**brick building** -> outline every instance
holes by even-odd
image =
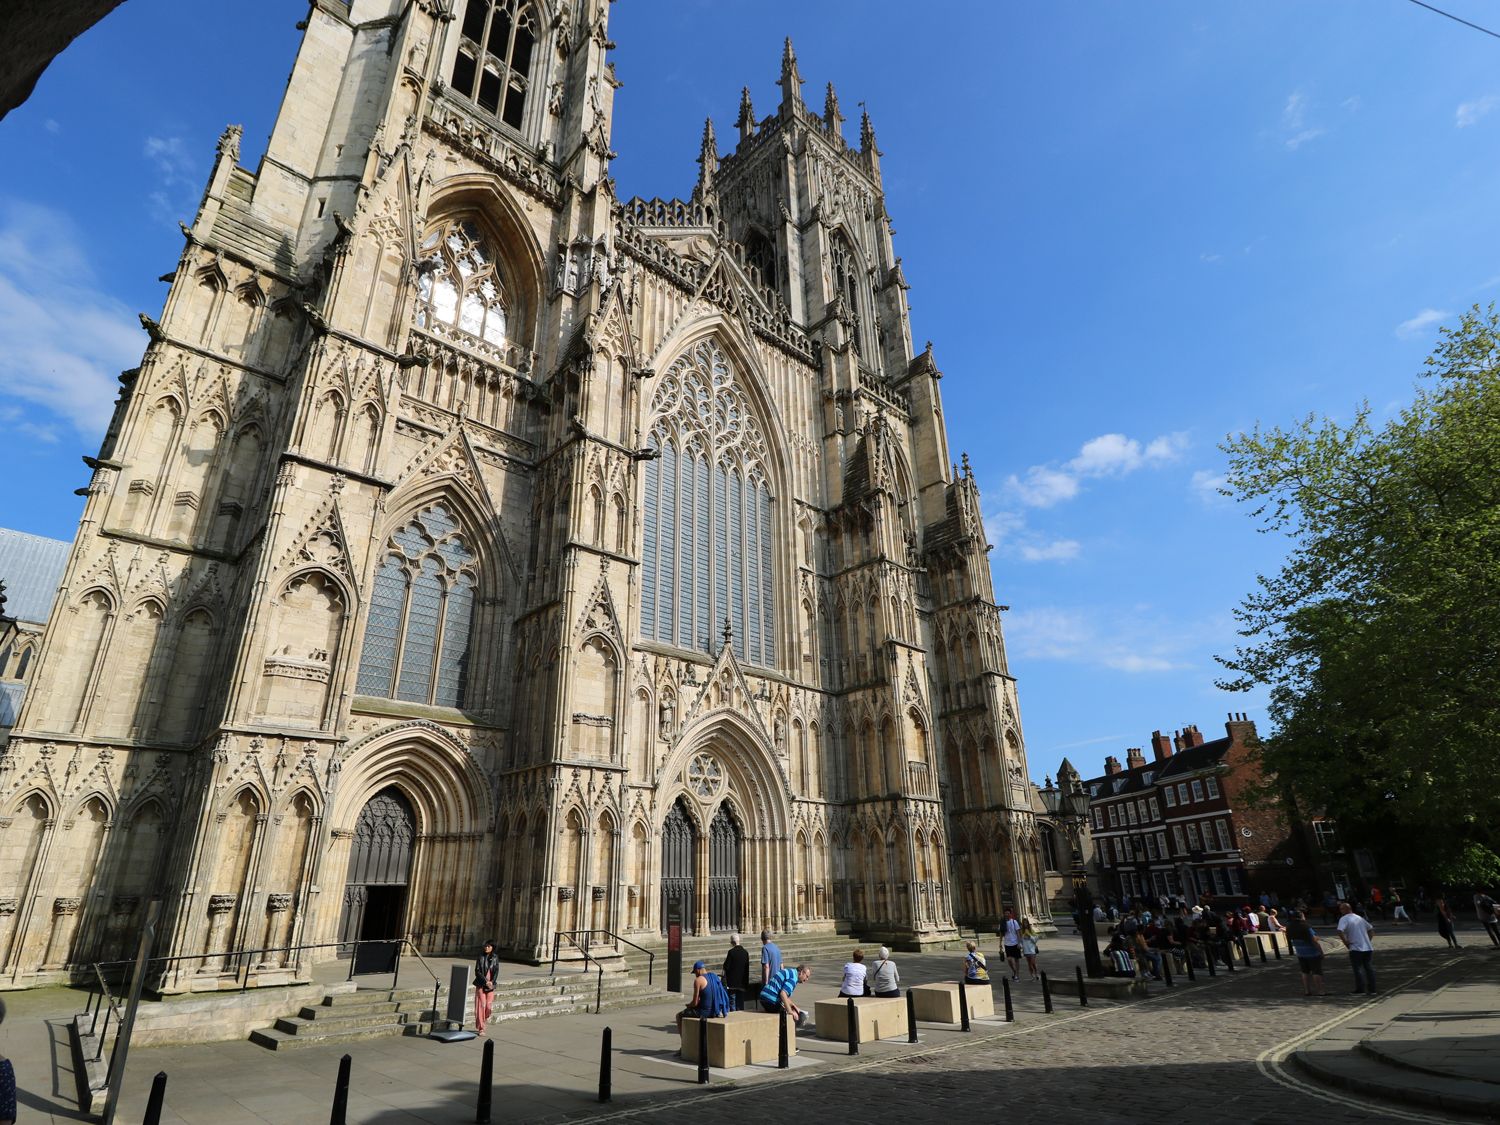
[[[1129,748],[1124,765],[1114,754],[1105,759],[1105,774],[1083,782],[1090,795],[1089,825],[1095,848],[1094,872],[1101,892],[1119,897],[1178,895],[1186,897],[1258,895],[1267,892],[1290,897],[1311,891],[1324,881],[1314,863],[1309,826],[1301,825],[1286,806],[1251,802],[1251,791],[1260,787],[1262,776],[1254,751],[1259,741],[1254,723],[1242,714],[1230,714],[1223,737],[1209,742],[1194,724],[1169,736],[1158,730],[1152,733],[1150,760],[1140,748]]]

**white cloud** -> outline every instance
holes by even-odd
[[[1358,95],[1353,95],[1341,101],[1341,107],[1347,111],[1352,112],[1358,112],[1362,106],[1362,98]]]
[[[1455,127],[1462,128],[1474,125],[1493,110],[1500,102],[1500,96],[1488,95],[1472,101],[1461,103],[1457,108],[1455,114]]]
[[[1018,659],[1047,660],[1106,668],[1129,674],[1139,674],[1176,671],[1192,666],[1181,660],[1177,639],[1183,631],[1168,624],[1057,607],[1042,607],[1010,613],[1005,621],[1009,651]]]
[[[1046,542],[1027,542],[1019,545],[1019,552],[1022,559],[1028,562],[1070,561],[1078,557],[1082,545],[1075,539],[1057,539]]]
[[[1079,482],[1075,475],[1046,466],[1031,466],[1022,477],[1010,476],[1007,481],[1007,489],[1025,505],[1031,507],[1046,508],[1076,496],[1079,490]]]
[[[143,147],[143,155],[155,166],[159,186],[149,196],[154,216],[163,221],[176,221],[184,217],[184,212],[192,209],[195,197],[201,187],[196,161],[189,152],[184,138],[177,136],[168,137],[148,136]]]
[[[94,287],[93,276],[79,239],[65,216],[54,209],[0,197],[0,396],[11,400],[8,409],[15,410],[17,401],[31,404],[69,422],[85,435],[99,436],[109,419],[117,389],[115,375],[138,362],[145,343],[132,314],[123,304]],[[56,432],[49,419],[26,418],[39,441]]]
[[[1307,124],[1308,103],[1306,96],[1300,92],[1293,92],[1288,98],[1282,110],[1282,127],[1285,135],[1284,142],[1287,148],[1294,151],[1309,142],[1324,134],[1327,129]]]
[[[46,131],[54,135],[60,133],[61,127],[59,122],[52,118],[47,118],[44,122],[44,127]]]
[[[1221,492],[1227,485],[1227,479],[1224,473],[1211,470],[1199,469],[1192,474],[1190,485],[1191,490],[1204,504],[1215,504],[1228,499]]]
[[[1395,330],[1397,337],[1410,338],[1428,333],[1431,329],[1453,314],[1448,311],[1425,308],[1416,315],[1400,323]]]
[[[1207,263],[1214,263],[1222,260],[1222,255],[1218,253],[1209,253],[1205,252],[1200,254],[1200,261]]]

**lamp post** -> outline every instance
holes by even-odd
[[[1082,854],[1082,829],[1089,810],[1089,797],[1075,771],[1068,767],[1068,773],[1059,772],[1060,786],[1053,785],[1050,778],[1040,794],[1048,813],[1065,826],[1073,852],[1071,874],[1074,890],[1074,904],[1079,930],[1083,940],[1086,971],[1090,978],[1104,977],[1105,973],[1100,955],[1093,913],[1094,906]]]

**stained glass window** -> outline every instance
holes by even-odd
[[[356,689],[361,694],[455,707],[465,706],[476,579],[476,559],[452,514],[443,506],[434,504],[392,535],[387,556],[376,573]]]
[[[647,637],[701,651],[716,651],[726,622],[731,626],[735,655],[755,665],[775,664],[774,598],[771,501],[765,441],[755,414],[720,347],[710,339],[697,344],[664,374],[653,399],[649,444],[660,456],[646,463],[643,559],[643,627]]]
[[[420,249],[416,322],[419,327],[441,330],[449,329],[502,348],[507,342],[507,300],[504,283],[493,251],[477,223],[465,217],[443,222],[427,236]]]

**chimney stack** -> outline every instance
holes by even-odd
[[[1139,748],[1130,748],[1127,752],[1127,768],[1132,770],[1144,766],[1145,760],[1142,750]]]
[[[1105,758],[1105,770],[1107,775],[1115,775],[1122,772],[1122,767],[1120,762],[1117,757],[1110,755]]]
[[[1159,730],[1153,732],[1151,738],[1154,760],[1160,763],[1173,755],[1174,751],[1171,738],[1165,735]]]
[[[1206,740],[1201,731],[1197,728],[1196,724],[1192,724],[1185,727],[1182,733],[1186,748],[1190,748],[1203,745]]]

